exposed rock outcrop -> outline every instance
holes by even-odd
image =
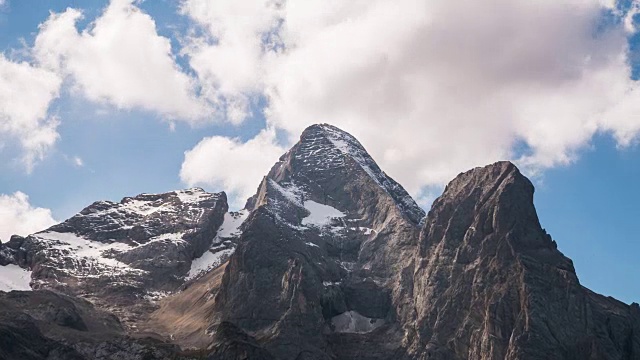
[[[145,194],[125,198],[120,202],[100,201],[92,204],[73,217],[44,231],[25,237],[13,236],[9,242],[0,245],[0,261],[17,264],[32,271],[31,287],[35,289],[51,289],[89,299],[104,309],[108,309],[118,314],[125,324],[134,326],[138,319],[155,308],[153,302],[164,295],[181,288],[190,272],[193,262],[212,248],[228,257],[235,247],[233,243],[215,244],[216,234],[226,216],[228,208],[226,195],[222,193],[212,194],[195,188],[161,194]]]
[[[399,184],[386,175],[353,136],[325,123],[307,128],[298,141],[270,170],[243,211],[228,213],[225,194],[209,194],[199,189],[122,199],[121,203],[97,202],[64,223],[25,238],[16,236],[0,246],[0,267],[22,282],[25,273],[17,265],[33,271],[33,288],[46,288],[89,299],[98,309],[84,300],[47,291],[0,293],[0,358],[51,359],[287,359],[525,360],[542,359],[567,360],[640,360],[640,307],[594,293],[580,285],[571,260],[563,255],[540,224],[533,202],[534,186],[511,162],[500,162],[459,174],[446,188],[426,215]],[[121,322],[105,309],[121,317]]]
[[[257,194],[247,203],[254,208],[243,228],[237,251],[231,258],[217,295],[215,311],[219,321],[230,321],[251,334],[275,356],[282,359],[309,358],[331,358],[343,351],[342,342],[369,333],[385,334],[398,332],[394,304],[406,302],[400,281],[405,262],[413,256],[417,245],[419,226],[424,214],[402,187],[381,171],[357,140],[347,133],[328,125],[316,125],[305,130],[297,144],[279,160],[260,184]],[[388,353],[387,344],[371,342],[372,354],[378,346]],[[391,343],[392,353],[400,345]]]
[[[446,359],[640,359],[640,335],[637,331],[640,321],[637,306],[630,306],[592,293],[580,285],[571,261],[558,250],[555,241],[541,228],[533,203],[534,187],[510,162],[501,162],[461,174],[447,186],[442,196],[435,201],[422,230],[414,278],[415,323],[406,323],[417,332],[412,340],[413,352],[421,358]]]
[[[348,136],[333,127],[322,125],[307,128],[300,140],[272,169],[248,204],[254,208],[245,226],[237,253],[231,257],[216,298],[216,317],[238,325],[278,358],[441,359],[640,359],[637,308],[592,293],[580,285],[571,261],[558,250],[555,241],[541,228],[533,203],[533,186],[511,162],[500,162],[463,173],[450,183],[424,220],[384,184],[364,149]],[[368,229],[363,232],[348,231],[352,229]]]
[[[188,360],[193,357],[179,355],[180,351],[176,346],[145,338],[135,339],[127,336],[124,329],[115,316],[96,309],[87,301],[47,291],[40,291],[0,293],[0,359],[43,360],[159,360],[171,358]]]

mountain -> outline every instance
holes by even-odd
[[[0,285],[4,290],[29,290],[0,293],[0,334],[15,334],[12,341],[0,341],[0,357],[34,359],[192,359],[510,359],[640,359],[640,307],[594,293],[580,285],[572,263],[540,225],[533,203],[534,187],[511,162],[500,162],[462,173],[449,183],[427,215],[400,185],[383,172],[355,137],[329,124],[307,127],[298,141],[268,172],[242,211],[229,213],[225,193],[212,194],[196,189],[127,198],[118,203],[96,202],[62,224],[24,238],[16,236],[0,247]]]
[[[148,312],[153,306],[154,300],[178,289],[188,280],[198,275],[197,271],[222,263],[234,250],[234,242],[216,234],[223,223],[231,227],[235,217],[229,213],[225,193],[210,194],[196,188],[162,194],[145,194],[124,198],[119,202],[101,201],[93,203],[71,218],[46,230],[26,237],[13,236],[9,242],[0,246],[0,265],[14,264],[30,271],[31,288],[36,289],[52,289],[70,295],[88,299],[100,306],[117,314],[126,326],[133,325],[141,313]]]
[[[421,232],[413,281],[414,314],[406,316],[414,323],[409,327],[415,331],[410,342],[409,353],[432,359],[640,359],[640,314],[638,304],[629,306],[613,299],[598,295],[581,286],[571,261],[558,250],[555,241],[541,228],[533,203],[534,187],[510,162],[501,162],[461,174],[446,187],[444,194],[435,201]]]

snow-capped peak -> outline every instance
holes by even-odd
[[[120,202],[106,201],[96,201],[71,218],[44,231],[25,237],[16,237],[12,244],[0,244],[0,264],[10,264],[4,267],[0,266],[0,277],[6,276],[12,283],[0,281],[0,289],[25,288],[29,277],[34,288],[64,288],[66,292],[89,294],[101,294],[110,298],[114,294],[116,302],[128,303],[137,299],[146,299],[148,294],[173,292],[181,286],[192,262],[203,255],[217,241],[224,235],[232,236],[236,233],[230,224],[219,232],[229,208],[224,193],[208,193],[198,187],[158,194],[145,193],[136,196],[123,198]],[[233,244],[226,244],[227,254],[233,251]],[[18,265],[23,269],[30,269],[34,272],[14,270]],[[119,311],[128,311],[124,305]],[[214,239],[217,231],[221,236]]]
[[[319,178],[335,176],[333,170],[353,164],[361,169],[372,181],[389,195],[403,214],[417,225],[426,214],[401,185],[387,175],[376,163],[359,141],[352,135],[334,126],[326,124],[319,124],[308,127],[303,133],[299,142],[292,150],[288,157],[293,157],[304,172],[305,168],[314,172],[314,176]]]
[[[180,190],[174,191],[174,192],[181,202],[185,204],[193,203],[197,203],[211,199],[214,194],[209,193],[205,191],[201,188],[189,188],[191,189]]]

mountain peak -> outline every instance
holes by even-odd
[[[367,162],[364,160],[369,160],[373,161],[368,153],[361,143],[351,134],[335,126],[324,123],[322,124],[315,124],[306,128],[301,135],[299,143],[303,143],[307,142],[316,143],[319,137],[325,138],[330,142],[325,145],[329,145],[336,149],[345,156],[349,156],[360,161]]]
[[[531,202],[532,207],[534,188],[530,180],[526,178],[512,162],[508,161],[500,161],[483,167],[478,167],[462,173],[455,178],[446,186],[443,195],[439,198],[458,198],[466,196],[471,193],[482,194],[481,198],[498,195],[504,190],[507,185],[511,186],[515,185],[518,189],[523,201]]]
[[[279,183],[294,183],[303,187],[312,192],[319,191],[324,194],[339,188],[350,189],[356,183],[372,191],[382,190],[380,196],[389,197],[401,214],[415,225],[419,224],[425,214],[403,187],[384,172],[380,168],[360,142],[352,135],[332,125],[326,124],[316,124],[308,127],[303,132],[298,143],[293,146],[272,168],[267,177]],[[347,191],[354,196],[351,202],[358,202],[363,188],[356,191]]]
[[[200,348],[209,358],[312,359],[543,359],[554,353],[554,359],[635,359],[640,352],[640,313],[637,303],[630,306],[587,290],[580,284],[571,260],[564,256],[539,222],[533,202],[534,186],[512,163],[503,161],[461,173],[449,183],[426,217],[404,189],[381,170],[356,137],[330,124],[308,126],[297,143],[273,166],[244,212],[228,212],[225,193],[212,194],[198,188],[126,197],[119,202],[98,201],[63,223],[27,237],[15,236],[0,248],[0,289],[53,289],[70,297],[47,292],[0,294],[0,334],[29,333],[42,326],[45,335],[66,327],[97,342],[76,346],[74,338],[62,340],[92,358],[106,348],[101,331],[92,324],[109,324],[112,339],[131,334],[126,350],[117,354],[142,353],[135,339],[149,333],[186,348]],[[79,296],[120,317],[121,324],[90,308]],[[33,325],[15,327],[12,319],[27,320],[33,316]],[[47,339],[34,337],[35,344],[52,344]],[[157,359],[174,358],[154,351]]]
[[[13,264],[29,270],[33,288],[53,288],[72,294],[91,294],[92,299],[115,312],[128,316],[129,307],[123,305],[134,301],[142,308],[153,307],[152,300],[168,291],[174,291],[199,270],[222,262],[233,252],[235,245],[229,235],[222,239],[221,234],[231,235],[233,231],[228,225],[225,232],[220,228],[229,218],[227,201],[225,193],[208,193],[199,187],[156,194],[145,193],[123,198],[120,202],[106,201],[97,201],[65,221],[42,231],[25,237],[16,237],[12,243],[0,247],[0,264]]]
[[[507,234],[515,249],[555,248],[555,244],[541,227],[533,202],[534,188],[532,183],[519,170],[514,164],[508,161],[502,161],[482,167],[478,167],[460,174],[447,185],[442,195],[435,200],[431,210],[429,219],[431,231],[438,231],[437,223],[457,224],[449,228],[465,231],[470,228],[477,229],[472,232],[476,234],[482,233],[489,234],[494,233]],[[448,238],[457,238],[458,234],[444,237]],[[478,227],[481,218],[483,223]]]
[[[321,134],[329,138],[334,141],[339,141],[339,140],[351,142],[353,146],[360,148],[361,150],[366,151],[360,143],[354,136],[347,132],[333,125],[326,123],[322,123],[320,124],[315,124],[311,125],[305,129],[302,133],[300,137],[300,141],[305,141],[306,138],[312,137],[318,134]]]
[[[511,162],[502,161],[462,173],[448,184],[443,194],[433,204],[422,229],[412,291],[415,296],[419,345],[429,357],[441,359],[466,358],[492,359],[547,358],[549,354],[560,354],[557,359],[607,359],[630,358],[637,353],[633,346],[636,317],[628,306],[608,300],[585,289],[580,284],[571,260],[561,253],[549,234],[541,227],[533,202],[534,187]],[[411,311],[406,318],[415,319]]]

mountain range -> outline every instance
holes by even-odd
[[[594,293],[580,284],[571,260],[561,253],[552,237],[541,227],[533,204],[534,186],[513,164],[505,161],[463,172],[448,184],[426,214],[403,187],[382,171],[356,138],[332,125],[312,125],[302,133],[299,141],[275,163],[241,211],[230,213],[225,192],[211,193],[195,188],[160,194],[142,194],[116,202],[97,201],[62,223],[25,237],[15,235],[0,245],[0,359],[145,359],[323,359],[517,360],[542,359],[640,359],[640,307]]]

